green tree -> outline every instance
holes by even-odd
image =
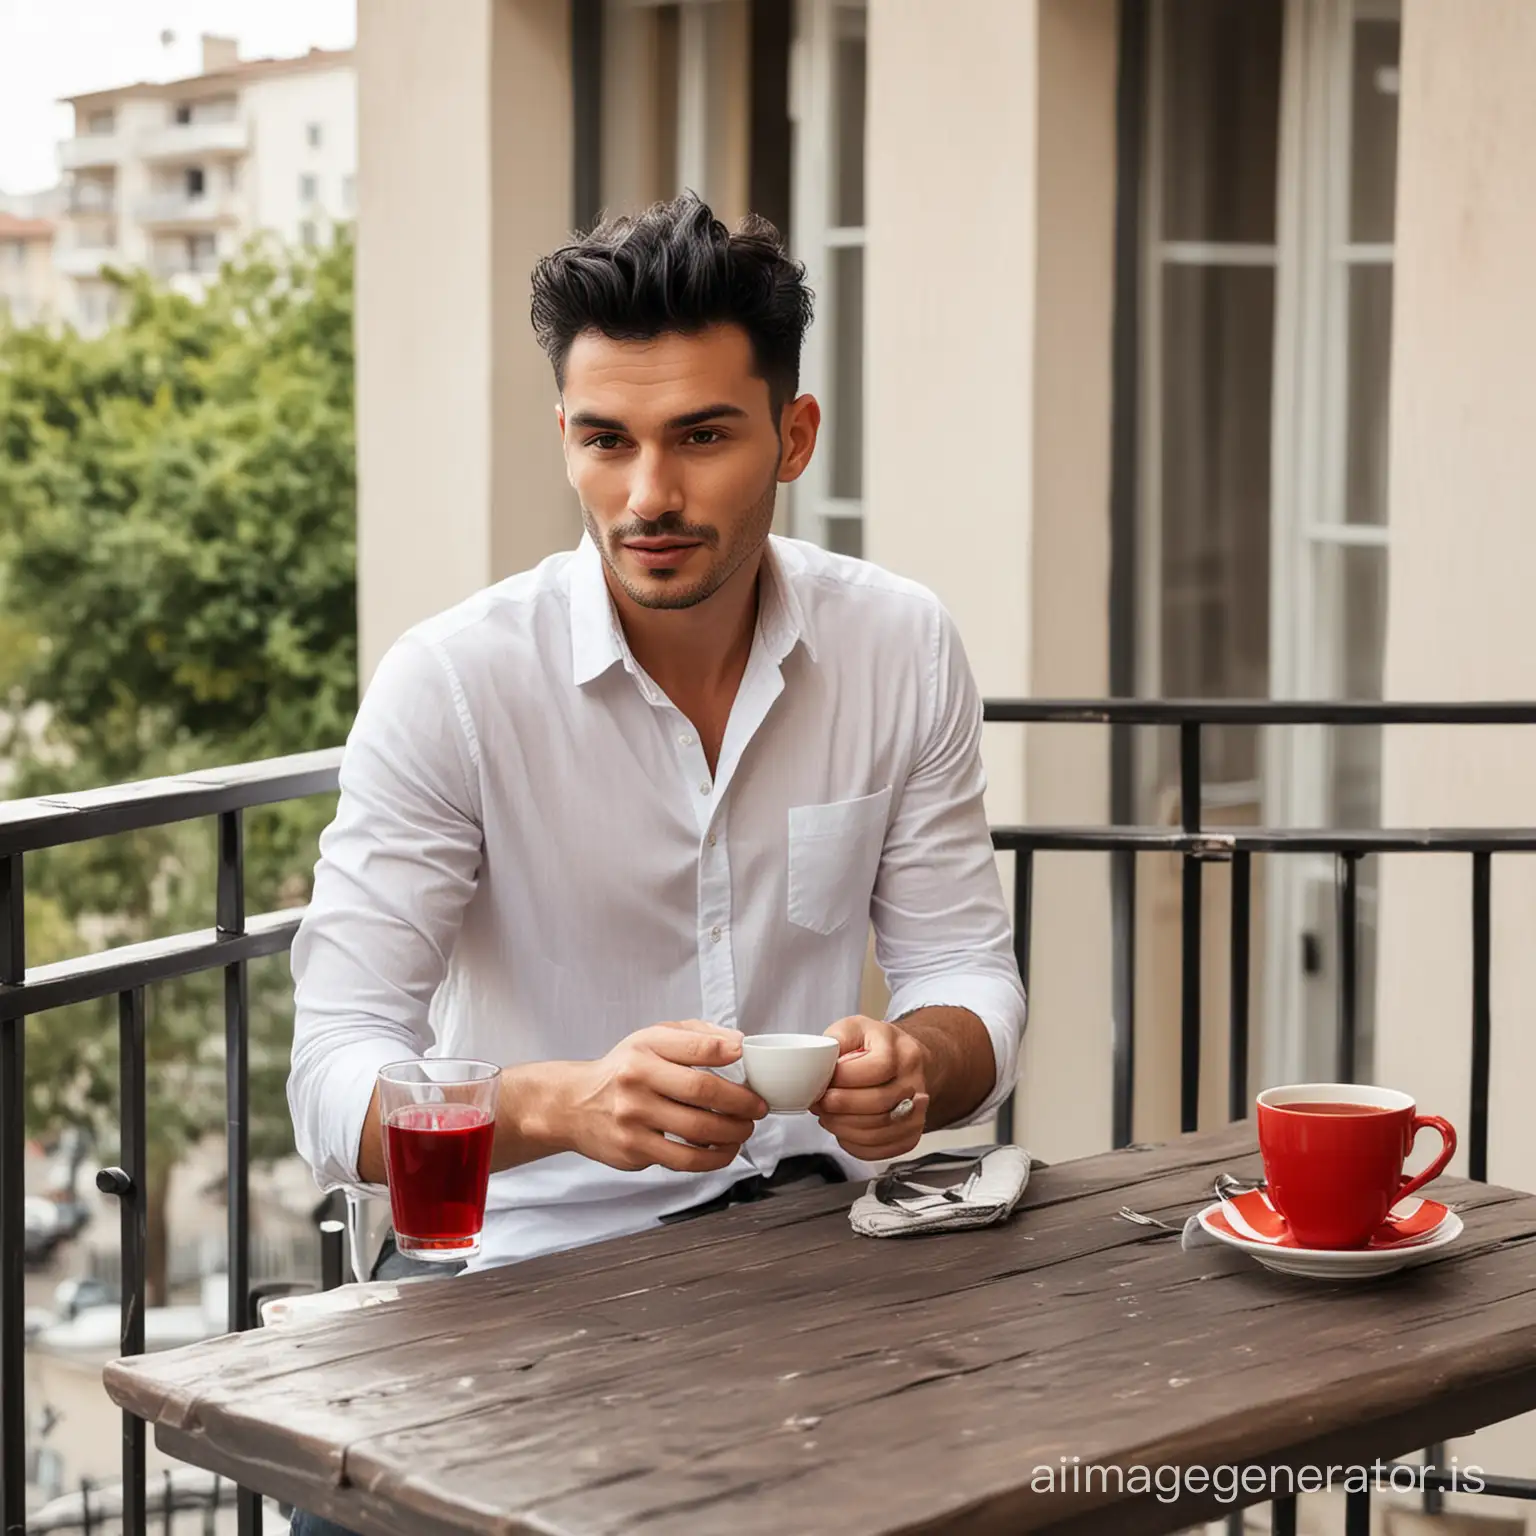
[[[196,303],[137,276],[119,277],[124,319],[98,338],[37,329],[0,331],[0,737],[10,795],[57,792],[334,745],[343,739],[356,705],[352,244],[345,230],[329,248],[297,254],[254,245]],[[50,851],[27,860],[29,963],[213,923],[213,831],[194,823]],[[225,1124],[221,982],[213,975],[160,985],[149,992],[149,1132],[151,1143],[151,1299],[165,1299],[165,1180],[189,1145]],[[80,1124],[112,1146],[117,1109],[116,1008],[109,1002],[40,1015],[28,1024],[28,1116],[34,1134]],[[247,902],[253,912],[307,900],[316,839],[334,806],[329,796],[246,817]],[[283,1089],[291,1030],[291,992],[280,974],[252,970],[252,1148],[258,1158],[292,1147]]]

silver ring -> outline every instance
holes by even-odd
[[[889,1112],[889,1119],[893,1122],[904,1119],[912,1113],[915,1107],[914,1098],[909,1097],[904,1099]]]

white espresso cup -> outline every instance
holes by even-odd
[[[804,1034],[759,1034],[743,1039],[741,1064],[746,1084],[766,1102],[771,1112],[782,1114],[804,1112],[824,1094],[834,1075],[841,1050],[839,1041],[832,1036]]]

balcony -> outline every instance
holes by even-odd
[[[244,975],[251,960],[287,951],[303,914],[299,907],[248,916],[244,899],[243,815],[257,807],[336,790],[340,752],[328,751],[77,794],[0,804],[0,1110],[0,1250],[10,1255],[0,1285],[0,1449],[4,1455],[4,1515],[10,1529],[23,1528],[21,1468],[27,1465],[24,1367],[25,1321],[20,1269],[23,1244],[23,1020],[88,998],[120,999],[122,1166],[102,1170],[98,1186],[121,1201],[121,1350],[134,1355],[145,1349],[145,990],[199,972],[223,970],[228,1098],[228,1315],[235,1330],[256,1326],[255,1302],[272,1288],[253,1284],[248,1178],[249,1002]],[[1337,1077],[1356,1081],[1361,982],[1356,940],[1362,926],[1359,872],[1362,858],[1404,855],[1470,865],[1471,1006],[1467,1062],[1469,1175],[1474,1182],[1487,1182],[1492,1017],[1491,866],[1536,849],[1536,830],[1520,829],[1338,831],[1321,828],[1210,828],[1201,822],[1202,731],[1235,724],[1271,727],[1536,724],[1536,704],[1445,705],[993,700],[985,708],[989,722],[1059,727],[1078,724],[1177,729],[1185,810],[1180,826],[1003,826],[992,828],[992,844],[1012,860],[1015,955],[1028,988],[1034,913],[1036,855],[1109,854],[1113,937],[1106,960],[1115,997],[1107,1092],[1115,1148],[1132,1138],[1138,901],[1134,869],[1138,855],[1171,858],[1178,866],[1181,961],[1178,1084],[1182,1130],[1246,1118],[1251,1100],[1249,1034],[1254,857],[1323,856],[1335,861]],[[213,927],[28,970],[25,965],[22,860],[62,844],[196,819],[214,822],[218,878]],[[1225,1080],[1225,1113],[1201,1113],[1202,968],[1210,940],[1202,914],[1202,884],[1209,907],[1226,907],[1225,1062],[1210,1063]],[[124,1415],[122,1506],[126,1529],[142,1530],[153,1490],[145,1482],[145,1425]],[[321,1225],[321,1286],[343,1281],[342,1224],[329,1220]],[[242,1529],[257,1529],[258,1496],[241,1492]],[[1296,1529],[1294,1500],[1277,1502],[1275,1530]],[[1497,1491],[1530,1498],[1536,1484],[1499,1478]],[[1013,1139],[1012,1100],[998,1115],[997,1140]]]
[[[217,262],[187,266],[160,275],[171,291],[198,303],[205,296],[207,288],[217,275],[218,266]]]
[[[119,264],[121,260],[120,249],[116,242],[96,244],[75,244],[56,248],[54,259],[55,269],[63,276],[77,279],[95,277],[105,266]]]
[[[251,139],[250,124],[242,119],[229,119],[169,125],[143,133],[137,141],[138,152],[145,160],[164,161],[241,155],[249,151]]]
[[[116,187],[111,181],[93,180],[84,180],[76,183],[71,189],[64,211],[72,218],[90,218],[94,216],[110,216],[117,211]]]
[[[60,171],[67,172],[87,169],[115,167],[123,160],[126,148],[124,136],[115,133],[84,134],[61,142],[58,149]]]
[[[136,217],[143,224],[159,228],[205,229],[232,222],[238,217],[234,200],[226,194],[212,193],[192,194],[178,191],[155,194],[139,202],[135,208]]]

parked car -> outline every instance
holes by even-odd
[[[64,1280],[54,1290],[55,1310],[60,1320],[71,1320],[87,1309],[105,1306],[119,1306],[121,1301],[120,1288],[115,1284],[89,1276],[78,1276]]]
[[[24,1199],[24,1232],[23,1263],[32,1268],[42,1267],[51,1259],[60,1244],[76,1234],[84,1223],[77,1207],[67,1206],[39,1196],[29,1196]]]

